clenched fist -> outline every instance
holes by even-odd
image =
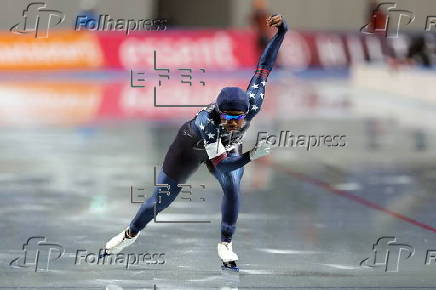
[[[282,16],[278,14],[279,15],[273,15],[267,18],[267,25],[270,27],[278,27],[282,24],[283,20],[282,21]]]

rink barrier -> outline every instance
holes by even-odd
[[[352,72],[351,83],[356,92],[354,103],[359,113],[364,115],[368,114],[375,115],[385,118],[396,118],[402,126],[410,128],[433,128],[436,122],[436,118],[434,113],[436,106],[436,97],[434,93],[434,85],[436,82],[436,71],[431,69],[425,69],[409,65],[403,66],[391,66],[379,64],[380,65],[360,65],[353,67]]]
[[[206,29],[204,30],[175,30],[136,32],[127,35],[121,32],[79,31],[54,31],[46,38],[36,38],[31,35],[20,35],[4,32],[0,33],[0,70],[106,70],[110,69],[123,70],[141,69],[150,70],[154,69],[153,52],[157,52],[159,69],[167,69],[186,68],[196,70],[201,68],[211,71],[228,71],[246,69],[253,69],[256,65],[260,52],[256,45],[256,36],[253,31],[245,29]],[[347,68],[352,64],[368,61],[377,62],[384,61],[388,52],[387,39],[377,35],[367,35],[357,32],[322,31],[299,31],[291,30],[286,35],[280,50],[278,61],[281,67],[300,70],[316,68]],[[404,54],[404,44],[409,41],[410,36],[402,35],[397,39],[389,41],[395,54]]]

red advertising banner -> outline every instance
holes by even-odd
[[[256,47],[256,37],[253,31],[245,30],[172,30],[135,33],[126,36],[124,33],[111,32],[73,31],[60,31],[51,33],[48,38],[38,39],[31,36],[0,33],[0,70],[81,70],[108,69],[131,70],[139,69],[146,70],[160,69],[161,70],[188,69],[194,71],[228,71],[244,69],[254,69],[259,57]],[[353,63],[367,61],[383,61],[386,54],[386,39],[379,36],[356,33],[322,32],[308,32],[288,31],[280,50],[278,62],[282,67],[294,69],[323,68],[346,68]],[[395,50],[396,46],[392,44],[392,49]]]
[[[321,32],[304,32],[290,31],[286,36],[284,40],[280,51],[279,58],[281,65],[287,68],[298,69],[302,70],[312,68],[345,68],[355,63],[361,63],[367,61],[383,61],[387,50],[386,41],[383,37],[377,36],[369,36],[357,33]]]
[[[126,37],[123,33],[103,33],[99,34],[99,39],[106,61],[106,67],[111,68],[130,70],[131,69],[154,69],[154,51],[156,51],[156,64],[161,68],[185,68],[198,69],[203,68],[207,70],[232,70],[256,66],[257,57],[254,42],[254,33],[250,31],[224,30],[205,30],[179,31],[169,31],[151,32],[132,34]]]
[[[143,69],[152,70],[156,68],[160,69],[189,68],[195,70],[201,69],[212,70],[233,70],[254,68],[259,57],[256,47],[256,41],[255,34],[250,31],[228,30],[199,30],[197,31],[165,31],[133,34],[127,37],[123,34],[105,33],[99,34],[99,38],[106,62],[105,66],[112,69]],[[323,32],[308,32],[288,31],[279,53],[278,61],[282,67],[294,69],[325,68],[346,68],[352,64],[370,60],[375,61],[383,61],[387,50],[385,38],[374,35],[365,35],[357,33]],[[153,56],[156,50],[156,57]]]

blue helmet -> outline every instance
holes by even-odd
[[[244,90],[238,87],[224,87],[221,91],[217,98],[216,103],[219,111],[240,111],[247,112],[249,108],[249,102],[248,97]]]

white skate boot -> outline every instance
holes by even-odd
[[[138,237],[140,233],[138,233],[135,237],[129,238],[127,237],[126,232],[128,228],[127,228],[107,242],[105,246],[105,255],[114,254],[116,254],[120,252],[125,248],[129,246],[135,242]]]
[[[222,268],[223,270],[227,269],[238,272],[239,268],[237,267],[236,262],[238,258],[237,254],[233,252],[232,247],[232,242],[219,242],[217,248],[218,252],[218,256],[219,256],[223,263]]]

